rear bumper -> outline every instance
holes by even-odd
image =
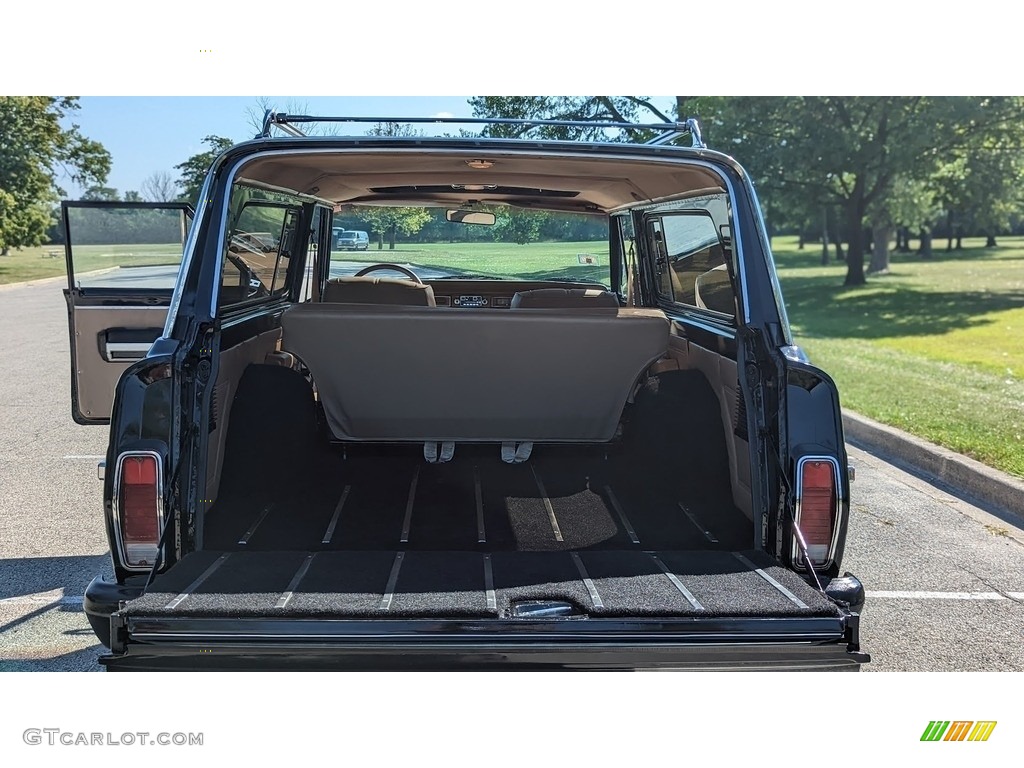
[[[144,590],[143,585],[132,585],[120,584],[98,575],[88,584],[83,597],[83,609],[95,634],[102,644],[109,648],[111,643],[110,618],[123,604],[140,596]]]
[[[697,669],[708,670],[856,670],[870,658],[857,650],[857,615],[833,619],[772,620],[755,618],[690,621],[563,620],[520,622],[274,620],[126,617],[118,613],[113,617],[114,643],[112,653],[99,659],[111,671],[200,670],[476,670],[488,669],[579,670]]]

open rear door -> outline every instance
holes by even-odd
[[[181,262],[185,239],[192,220],[192,207],[182,203],[62,202],[68,278],[67,299],[70,335],[72,414],[78,424],[109,424],[114,388],[119,378],[129,365],[145,357],[154,341],[161,336]]]

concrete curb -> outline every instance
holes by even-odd
[[[16,289],[36,285],[62,282],[66,287],[68,280],[66,274],[64,275],[10,283],[0,284],[0,291]]]
[[[0,284],[0,291],[28,287],[45,284],[60,283],[67,285],[68,281],[68,277],[65,273],[64,275],[10,283]],[[76,277],[92,276],[114,271],[121,268],[119,266],[115,266],[80,273],[76,273]]]
[[[994,469],[974,460],[858,414],[844,409],[843,420],[846,438],[853,443],[935,479],[948,486],[989,505],[1024,519],[1024,480]]]

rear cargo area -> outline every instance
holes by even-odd
[[[517,618],[537,602],[555,603],[559,614],[592,617],[781,616],[838,616],[836,606],[765,554],[753,550],[753,524],[733,503],[717,398],[699,372],[675,371],[651,380],[627,410],[620,441],[602,446],[538,445],[523,464],[503,463],[498,445],[459,445],[451,462],[433,465],[424,461],[422,445],[335,445],[326,438],[308,382],[293,370],[270,366],[250,366],[233,405],[219,496],[203,520],[202,547],[156,578],[147,593],[127,606],[126,615],[328,618]]]

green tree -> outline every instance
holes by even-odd
[[[118,189],[99,185],[94,185],[85,190],[81,196],[81,200],[88,201],[117,201],[121,200]]]
[[[196,205],[203,184],[207,174],[215,159],[223,152],[235,143],[230,139],[213,135],[208,135],[201,142],[209,147],[207,151],[196,154],[174,167],[180,174],[177,184],[182,190],[182,199]]]
[[[728,97],[699,99],[713,146],[726,147],[749,168],[778,208],[794,196],[805,199],[809,195],[824,205],[837,204],[843,213],[848,241],[846,285],[859,285],[865,282],[864,260],[866,240],[863,229],[871,212],[887,209],[901,179],[906,183],[932,180],[949,155],[1024,116],[1024,100],[1007,97]]]
[[[383,249],[384,240],[387,236],[390,250],[394,250],[398,233],[409,235],[417,233],[431,218],[430,212],[426,208],[410,207],[389,207],[381,206],[361,208],[358,212],[358,217],[365,227],[376,234],[379,250]]]
[[[520,244],[525,244],[539,240],[542,228],[550,218],[545,212],[524,210],[508,207],[495,208],[496,219],[492,232],[495,241],[504,242],[510,241]]]
[[[389,249],[394,250],[398,233],[409,235],[417,234],[431,219],[431,214],[426,208],[412,207],[367,207],[358,210],[358,215],[364,226],[377,235],[378,250],[382,250],[385,237],[388,239]],[[409,124],[390,122],[375,123],[368,131],[366,135],[403,137],[423,135]]]
[[[944,222],[948,239],[947,250],[952,250],[954,239],[959,249],[964,230],[968,230],[986,235],[988,247],[996,246],[996,235],[1009,229],[1024,213],[1024,197],[1020,192],[1024,176],[1024,125],[1017,121],[1008,121],[985,135],[952,151],[935,179],[936,195],[946,208]]]
[[[60,174],[74,183],[84,185],[101,185],[110,171],[110,155],[102,145],[82,135],[78,126],[62,127],[61,121],[79,108],[77,97],[32,97],[0,96],[0,254],[6,255],[10,249],[38,245],[44,242],[52,222],[53,206],[65,193],[56,180]]]
[[[540,119],[597,122],[669,122],[675,119],[668,116],[668,110],[659,109],[650,97],[634,96],[479,96],[468,99],[475,117],[489,118]],[[534,129],[528,124],[501,124],[495,123],[484,128],[484,135],[496,137],[518,137],[533,129],[541,138],[579,140],[608,140],[642,142],[654,137],[652,132],[641,130],[610,130],[594,127],[540,126]],[[676,97],[676,111],[682,110],[688,97]]]

